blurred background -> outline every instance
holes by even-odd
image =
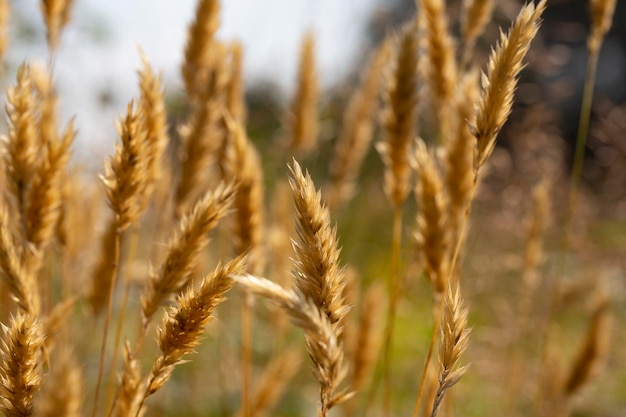
[[[490,161],[490,170],[477,198],[464,266],[468,278],[464,285],[472,305],[471,323],[477,327],[472,336],[472,374],[468,376],[466,393],[459,396],[467,416],[485,416],[485,398],[496,398],[502,377],[492,363],[509,361],[503,346],[515,339],[506,324],[515,321],[513,305],[526,232],[519,221],[530,211],[530,188],[545,176],[553,181],[554,220],[546,243],[548,255],[557,252],[587,63],[586,39],[589,27],[588,0],[549,0],[541,30],[529,53],[516,96],[514,111],[498,140],[499,146]],[[371,51],[384,36],[415,16],[413,0],[223,0],[218,38],[243,42],[249,134],[264,156],[270,155],[295,86],[299,45],[306,30],[314,31],[320,82],[324,91],[320,105],[322,144],[318,153],[305,164],[315,174],[325,168],[334,140],[338,136],[345,106]],[[74,153],[78,162],[94,172],[102,172],[104,157],[112,151],[117,135],[113,124],[136,94],[141,50],[164,76],[171,129],[184,119],[187,109],[179,70],[188,27],[195,10],[195,0],[75,0],[71,21],[63,33],[54,68],[62,123],[75,116],[78,132]],[[590,130],[583,173],[583,192],[574,229],[571,283],[565,295],[582,312],[592,286],[606,277],[617,318],[626,318],[625,256],[626,229],[626,0],[618,1],[612,28],[602,46]],[[357,265],[365,280],[374,281],[387,273],[389,237],[380,230],[389,230],[389,211],[382,192],[381,163],[376,152],[370,151],[362,178],[362,192],[348,208],[333,214],[339,228],[345,262]],[[14,81],[14,72],[22,61],[48,61],[44,30],[38,0],[12,0],[5,86]],[[607,374],[585,399],[579,416],[621,417],[626,406],[626,349],[626,335],[617,325]],[[498,0],[493,19],[477,46],[477,59],[483,69],[492,45],[497,42],[500,27],[507,28],[520,9],[518,0]],[[568,310],[559,316],[563,325],[564,357],[572,357],[587,319]],[[399,331],[415,332],[415,309],[427,318],[430,306],[414,301],[425,299],[424,282],[407,287],[411,311],[400,318]],[[414,339],[398,347],[402,360],[420,358],[431,327],[426,321]],[[458,34],[460,0],[447,1],[452,33]],[[403,367],[406,386],[410,386],[416,375],[410,367]],[[554,257],[547,256],[546,271],[554,266]],[[415,272],[408,255],[407,276]],[[276,179],[276,173],[267,172],[268,183]]]
[[[172,107],[182,92],[179,68],[186,36],[186,29],[193,16],[195,0],[180,0],[174,3],[166,0],[75,0],[71,22],[63,34],[55,70],[62,114],[65,119],[76,116],[79,131],[77,153],[99,159],[111,150],[115,137],[113,122],[136,92],[136,73],[140,48],[164,77]],[[304,32],[312,29],[317,39],[318,66],[322,85],[327,94],[322,104],[344,99],[365,61],[368,51],[387,33],[409,19],[416,12],[413,0],[263,0],[230,0],[223,3],[219,36],[223,40],[240,40],[245,48],[245,73],[250,105],[271,102],[281,106],[287,100],[295,82],[298,49]],[[551,0],[527,70],[516,97],[519,107],[542,103],[550,108],[565,141],[570,144],[575,136],[586,67],[585,40],[589,23],[586,0]],[[615,128],[612,124],[621,122],[624,113],[615,108],[626,100],[626,3],[618,2],[614,24],[603,46],[598,73],[594,117],[602,130]],[[9,80],[18,64],[25,60],[46,60],[45,35],[37,0],[11,1],[10,42],[8,57]],[[602,181],[606,164],[625,157],[624,145],[607,144],[601,133],[597,132],[590,144],[589,152],[600,166],[586,172],[586,178]],[[506,27],[520,7],[517,0],[498,1],[493,21],[479,45],[486,56],[497,36],[499,25]],[[452,21],[458,16],[459,2],[449,2]],[[516,111],[513,121],[523,116],[523,112]]]

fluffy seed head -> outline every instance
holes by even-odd
[[[41,350],[44,340],[40,324],[38,320],[27,314],[18,313],[18,315],[11,317],[8,327],[4,327],[4,337],[1,348],[2,356],[2,362],[0,368],[0,391],[2,398],[0,409],[8,417],[24,417],[33,415],[33,399],[41,384],[41,372],[40,368]]]
[[[155,362],[147,389],[148,396],[152,394],[161,388],[170,377],[176,365],[180,363],[183,356],[197,347],[205,327],[212,318],[212,313],[219,304],[225,300],[224,296],[232,286],[231,274],[242,274],[245,269],[245,257],[238,257],[224,266],[219,266],[208,276],[203,281],[200,287],[196,290],[189,289],[181,294],[178,298],[176,307],[172,307],[165,315],[163,322],[158,332],[158,342],[161,353]]]
[[[506,121],[511,111],[514,93],[517,85],[519,73],[524,66],[522,62],[539,28],[540,18],[546,6],[546,0],[542,0],[536,7],[532,2],[524,6],[507,34],[501,33],[499,43],[496,49],[492,51],[489,61],[487,72],[482,75],[482,93],[476,109],[476,121],[473,129],[473,133],[477,140],[477,149],[474,166],[476,173],[492,153],[498,133]]]
[[[408,193],[411,173],[409,162],[410,147],[415,134],[416,125],[418,44],[414,25],[406,25],[400,35],[393,71],[393,75],[389,80],[386,98],[386,106],[383,114],[382,125],[384,132],[384,140],[377,144],[377,148],[385,165],[385,191],[389,199],[395,208],[402,206]]]
[[[148,151],[145,131],[140,123],[140,114],[134,107],[134,101],[128,103],[126,115],[116,126],[121,139],[116,145],[115,154],[110,158],[105,166],[105,174],[102,178],[109,204],[116,215],[117,227],[119,231],[124,231],[141,216],[145,207],[142,203],[142,196],[145,192],[149,176],[148,167]]]
[[[326,205],[322,203],[321,193],[317,192],[309,173],[303,174],[300,165],[294,160],[290,168],[291,173],[290,182],[293,192],[297,218],[296,228],[297,237],[293,243],[296,255],[295,268],[294,274],[297,286],[304,296],[310,299],[321,309],[325,312],[332,323],[338,322],[350,309],[345,303],[343,293],[346,282],[343,269],[339,265],[339,251],[337,244],[336,229],[331,226],[330,213]]]
[[[222,217],[229,211],[234,199],[235,187],[231,184],[227,185],[221,184],[213,191],[208,192],[180,222],[179,230],[169,244],[169,249],[166,258],[157,274],[152,275],[142,296],[142,307],[144,324],[147,324],[162,302],[186,286],[196,265],[199,256],[209,241],[208,232],[214,228]]]
[[[441,339],[439,353],[440,370],[439,375],[439,387],[436,394],[431,417],[435,417],[441,404],[446,391],[456,384],[460,380],[467,370],[467,365],[459,367],[459,361],[466,349],[468,344],[470,329],[467,328],[467,309],[463,307],[462,300],[460,294],[460,290],[458,287],[454,292],[450,287],[446,293],[441,329]]]

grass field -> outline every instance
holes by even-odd
[[[620,167],[608,166],[602,184],[585,181],[584,153],[587,136],[619,155],[614,118],[599,117],[589,126],[597,58],[612,19],[615,0],[590,1],[589,63],[576,150],[570,153],[545,102],[516,109],[514,120],[504,129],[514,105],[519,78],[529,59],[542,60],[541,48],[532,49],[547,1],[517,5],[518,14],[494,42],[488,59],[482,59],[483,32],[497,6],[490,0],[464,0],[460,21],[451,19],[442,0],[417,0],[418,13],[376,46],[349,98],[323,102],[317,79],[315,35],[309,32],[302,41],[299,68],[293,99],[280,118],[258,115],[272,113],[247,104],[242,69],[245,52],[236,41],[218,39],[220,7],[218,0],[199,0],[180,67],[185,91],[174,118],[156,68],[144,56],[138,72],[139,93],[116,122],[119,138],[98,179],[71,157],[74,125],[59,126],[53,67],[63,28],[71,21],[71,0],[41,1],[50,59],[47,65],[26,62],[7,80],[0,220],[0,318],[3,324],[0,370],[0,409],[7,416],[346,416],[621,416],[626,407],[626,337],[618,324],[626,318],[623,250],[626,240],[624,205],[616,191]],[[11,13],[6,0],[0,2],[0,27],[5,27]],[[0,50],[12,45],[3,30]],[[507,147],[495,145],[504,134]]]

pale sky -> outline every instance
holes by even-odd
[[[195,8],[195,0],[76,0],[72,20],[62,38],[55,70],[63,121],[74,115],[79,132],[76,151],[87,156],[99,156],[110,151],[115,140],[114,120],[125,108],[126,104],[136,93],[136,70],[139,66],[138,47],[147,55],[155,69],[163,72],[167,91],[181,88],[179,69],[188,24],[192,19]],[[366,21],[380,0],[222,0],[222,24],[217,36],[224,40],[240,40],[245,47],[244,69],[248,83],[258,79],[269,80],[279,85],[283,96],[288,95],[294,82],[298,49],[302,35],[308,29],[312,29],[317,37],[318,65],[324,87],[328,88],[343,79],[360,51]],[[14,65],[24,60],[46,61],[43,34],[39,33],[35,47],[10,48],[10,60]],[[35,27],[43,27],[38,7],[39,0],[21,0],[13,5]],[[113,108],[103,108],[98,101],[103,85],[113,89]]]

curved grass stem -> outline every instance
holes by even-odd
[[[93,417],[97,417],[99,399],[103,376],[108,334],[112,313],[112,307],[113,303],[114,291],[117,279],[120,254],[121,236],[122,238],[121,232],[118,228],[116,231],[113,257],[112,262],[113,266],[111,274],[112,274],[112,278],[110,282],[109,295],[107,306],[107,312],[105,320],[100,355],[97,381],[96,386],[94,404],[92,414]]]

